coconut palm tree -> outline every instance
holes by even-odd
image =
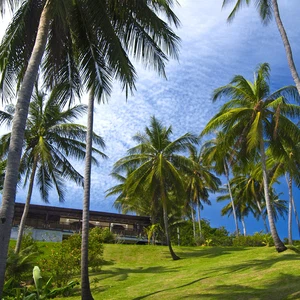
[[[68,159],[68,156],[78,160],[84,158],[85,154],[85,142],[86,130],[85,126],[71,123],[76,118],[83,115],[86,111],[87,107],[83,105],[79,105],[63,110],[63,104],[57,100],[53,92],[45,102],[45,94],[36,89],[33,101],[31,101],[25,134],[24,150],[22,156],[21,169],[25,174],[24,186],[28,183],[28,191],[25,205],[19,228],[18,236],[15,250],[16,254],[20,251],[21,243],[32,194],[34,183],[36,176],[42,200],[48,203],[49,190],[54,186],[57,192],[60,201],[64,201],[64,185],[63,178],[71,180],[80,185],[83,185],[83,177],[74,168]],[[0,147],[2,156],[7,153],[11,134],[7,133],[0,140]],[[93,139],[98,146],[104,148],[105,144],[100,136],[93,134]],[[93,148],[93,152],[106,157],[101,151]],[[97,165],[97,160],[93,157],[93,162]]]
[[[266,165],[266,157],[265,150],[267,137],[269,142],[278,138],[284,140],[288,136],[295,139],[299,133],[298,127],[288,117],[300,116],[300,106],[293,104],[289,104],[288,97],[299,101],[299,94],[294,86],[288,86],[280,89],[271,94],[268,83],[270,68],[268,64],[264,63],[258,66],[253,84],[240,75],[235,76],[231,82],[227,85],[219,88],[214,91],[213,96],[214,101],[224,96],[231,99],[222,106],[218,114],[213,117],[203,130],[203,134],[209,133],[217,129],[221,128],[227,138],[232,145],[239,146],[243,151],[246,147],[247,152],[241,151],[243,157],[247,156],[247,153],[251,154],[255,151],[259,152],[262,169],[264,188],[264,194],[270,228],[277,252],[285,251],[286,248],[280,239],[278,235],[273,216],[270,198],[268,171]]]
[[[209,198],[209,192],[214,192],[218,190],[221,183],[220,179],[210,172],[207,167],[203,165],[202,155],[201,151],[197,151],[196,147],[192,146],[189,149],[189,159],[194,162],[195,168],[188,171],[185,176],[186,182],[186,188],[188,200],[188,204],[189,202],[191,207],[192,218],[193,220],[193,204],[197,205],[198,216],[198,220],[199,234],[200,238],[202,237],[201,226],[201,221],[200,210],[203,209],[203,203],[211,205]],[[195,231],[194,236],[195,238]]]
[[[221,131],[217,132],[217,133],[215,138],[207,141],[203,144],[202,153],[203,159],[206,165],[211,166],[214,171],[219,175],[225,175],[226,179],[226,183],[229,193],[233,210],[233,214],[235,225],[235,233],[238,237],[239,233],[238,220],[236,215],[236,211],[231,189],[230,182],[230,167],[234,164],[235,160],[235,151],[229,147],[226,141],[223,133]]]
[[[150,126],[145,128],[144,133],[139,133],[134,136],[134,140],[140,144],[128,150],[128,155],[115,163],[114,167],[115,171],[122,171],[129,167],[135,169],[130,174],[126,181],[126,189],[130,196],[143,191],[149,196],[152,201],[160,201],[163,209],[163,215],[165,234],[167,242],[172,258],[176,260],[180,258],[173,251],[169,235],[168,214],[168,204],[173,196],[177,199],[184,199],[185,193],[183,178],[181,172],[192,164],[188,158],[178,154],[181,151],[188,149],[191,143],[196,143],[198,138],[188,133],[174,140],[171,141],[172,127],[165,127],[154,117],[152,117]]]
[[[280,16],[280,13],[277,0],[257,0],[255,4],[262,21],[265,25],[269,23],[272,18],[273,13],[274,14],[277,27],[281,36],[282,41],[285,49],[288,63],[291,73],[293,79],[297,88],[299,95],[300,93],[300,79],[294,62],[292,50],[287,34]],[[231,22],[234,18],[236,14],[245,4],[248,5],[251,3],[251,0],[236,0],[236,3],[228,18],[228,21]],[[223,8],[233,1],[231,0],[223,0]]]
[[[143,196],[141,200],[138,195],[130,196],[126,189],[126,180],[135,169],[127,169],[125,175],[115,172],[109,174],[116,180],[120,183],[110,188],[106,192],[106,197],[118,195],[114,202],[113,206],[120,212],[126,214],[130,212],[134,212],[138,215],[150,215],[152,221],[157,219],[156,214],[157,216],[157,211],[158,207],[153,207],[151,204],[151,200],[145,195],[143,190]]]
[[[60,1],[49,0],[29,1],[24,2],[16,14],[0,47],[0,66],[4,76],[1,82],[2,91],[10,92],[14,86],[13,81],[17,82],[20,88],[8,159],[7,173],[4,186],[3,201],[0,213],[1,220],[0,231],[1,238],[6,244],[0,252],[0,288],[3,284],[2,275],[5,269],[5,264],[16,189],[16,180],[15,171],[19,166],[23,139],[30,98],[39,68],[44,57],[43,67],[46,85],[51,88],[55,85],[62,86],[68,91],[63,94],[63,98],[68,98],[77,93],[83,82],[90,95],[88,113],[89,118],[86,156],[85,187],[83,215],[82,272],[82,299],[92,299],[89,287],[87,259],[89,191],[90,173],[90,138],[92,127],[92,115],[94,99],[100,100],[103,95],[110,95],[112,79],[117,78],[122,84],[127,93],[133,90],[136,77],[135,71],[129,59],[129,54],[144,62],[147,67],[153,67],[159,74],[164,75],[165,65],[169,57],[177,57],[178,39],[167,23],[178,25],[179,21],[172,10],[173,0],[147,1],[116,0]],[[168,23],[162,20],[160,16],[164,16],[168,19]],[[14,4],[11,0],[6,2]]]
[[[264,223],[266,232],[268,232],[268,228],[265,219],[265,215],[263,210],[264,204],[263,187],[261,183],[261,180],[257,180],[253,175],[251,168],[255,168],[256,166],[250,164],[250,166],[246,175],[243,174],[237,175],[231,179],[230,184],[235,205],[236,213],[238,218],[241,222],[243,227],[243,232],[246,236],[246,230],[244,221],[244,217],[249,215],[251,213],[257,218],[260,216],[262,216]],[[232,205],[231,202],[222,209],[221,214],[230,216],[233,211]],[[216,202],[231,200],[229,193],[218,197]]]
[[[276,143],[271,143],[270,146],[267,163],[272,170],[271,183],[281,177],[285,176],[288,188],[289,198],[288,221],[288,236],[289,244],[293,244],[292,233],[292,211],[293,209],[298,227],[298,230],[300,230],[300,223],[294,201],[293,195],[293,191],[292,187],[294,181],[299,188],[300,184],[300,153],[300,148],[299,136],[298,141],[291,138],[292,139],[281,141],[276,141]]]

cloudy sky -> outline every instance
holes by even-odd
[[[180,5],[174,8],[182,23],[180,28],[175,30],[181,39],[180,57],[179,61],[170,61],[167,67],[167,80],[160,78],[152,71],[146,70],[137,64],[139,78],[136,85],[137,89],[134,95],[127,100],[117,84],[108,103],[95,106],[95,131],[104,138],[107,146],[105,152],[110,158],[106,161],[101,161],[100,166],[93,169],[92,176],[91,209],[100,211],[115,212],[112,206],[115,198],[105,198],[105,191],[116,183],[109,176],[113,163],[126,154],[127,150],[134,145],[132,137],[137,131],[142,131],[149,122],[150,116],[154,115],[166,126],[173,125],[174,138],[187,132],[199,134],[211,117],[215,114],[222,103],[212,103],[210,97],[213,90],[218,87],[228,83],[234,75],[240,74],[252,80],[254,70],[259,63],[268,62],[271,66],[271,88],[275,89],[293,83],[287,64],[284,49],[274,21],[267,26],[262,25],[254,7],[244,8],[237,16],[233,23],[229,24],[226,21],[230,8],[221,10],[222,0],[179,0]],[[283,21],[290,39],[295,57],[296,65],[300,67],[300,20],[299,15],[300,11],[299,0],[278,0]],[[206,206],[202,214],[214,227],[225,226],[230,232],[234,230],[234,219],[220,216],[221,204],[216,204],[214,194],[211,198],[212,203],[211,207]],[[82,207],[82,189],[66,182],[66,200],[62,205],[53,192],[50,205],[78,208]],[[249,233],[260,230],[264,227],[250,218],[246,222]],[[25,201],[26,190],[19,189],[16,201],[21,202]],[[279,232],[282,237],[287,235],[285,222],[279,222]],[[35,190],[32,199],[33,204],[42,204],[37,190]],[[83,172],[83,164],[75,162],[77,169]],[[80,122],[86,123],[83,118]]]

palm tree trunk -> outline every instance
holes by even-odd
[[[88,107],[87,133],[86,142],[86,157],[85,162],[84,185],[84,191],[82,223],[82,234],[81,257],[81,296],[82,300],[92,300],[93,298],[90,288],[88,266],[88,248],[89,244],[88,240],[89,234],[89,220],[90,198],[91,170],[92,143],[93,122],[94,100],[94,94],[92,90],[89,92]]]
[[[267,233],[269,233],[269,230],[266,222],[266,218],[264,214],[263,213],[261,206],[258,200],[256,198],[256,203],[261,215],[261,217],[262,217],[266,232]]]
[[[288,213],[288,239],[289,245],[291,245],[293,244],[292,233],[292,197],[292,178],[290,174],[289,177],[287,173],[285,174],[288,187],[289,198]]]
[[[295,217],[298,229],[299,235],[300,237],[300,223],[298,215],[294,201],[293,195],[292,197],[292,204]]]
[[[277,0],[272,0],[272,4],[275,18],[277,26],[281,36],[286,53],[288,63],[291,73],[293,79],[297,88],[299,95],[300,93],[300,79],[298,74],[296,68],[293,58],[292,50],[284,27],[280,16]]]
[[[247,235],[246,232],[246,227],[244,218],[242,215],[241,220],[241,221],[243,229],[243,235],[246,236]]]
[[[264,191],[265,198],[269,224],[271,233],[277,252],[282,252],[286,250],[288,250],[280,239],[276,228],[273,216],[271,205],[269,194],[269,188],[267,175],[266,162],[264,144],[263,138],[261,135],[260,142],[260,150],[263,175]]]
[[[173,260],[178,260],[181,258],[177,256],[173,250],[172,247],[169,234],[168,218],[167,205],[166,201],[166,197],[163,192],[162,198],[163,210],[163,216],[165,229],[165,233],[168,247]],[[161,188],[164,189],[164,187]]]
[[[201,221],[201,213],[200,209],[201,211],[200,203],[200,199],[197,203],[198,213],[198,221],[199,231],[199,235],[200,239],[202,238],[202,234]]]
[[[194,211],[192,205],[191,206],[191,213],[192,219],[193,231],[194,239],[196,239],[196,233],[195,222]]]
[[[14,211],[14,206],[18,177],[18,173],[24,137],[24,133],[27,119],[29,105],[33,89],[35,83],[39,68],[46,45],[50,19],[50,9],[47,1],[42,12],[35,42],[23,80],[19,94],[14,117],[8,156],[5,180],[2,199],[2,204],[0,212],[0,239],[1,243],[0,252],[0,297],[1,299],[4,281],[4,277],[6,265],[6,261]]]
[[[27,217],[29,209],[32,193],[34,182],[37,165],[37,161],[39,160],[35,156],[33,164],[32,171],[30,178],[29,186],[27,196],[25,205],[21,220],[19,227],[18,235],[16,244],[15,249],[15,253],[19,253],[20,251],[22,240],[24,230]]]
[[[233,213],[235,223],[236,231],[236,236],[239,236],[238,219],[237,221],[236,211],[233,198],[230,182],[229,177],[229,173],[227,164],[225,160],[224,161],[224,165],[225,177],[226,175],[228,189],[231,201],[231,202]]]

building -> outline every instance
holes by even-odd
[[[73,233],[80,232],[82,223],[82,210],[78,209],[65,208],[48,206],[36,205],[31,204],[29,210],[26,222],[26,226],[32,233],[34,240],[54,241],[61,241],[67,236]],[[150,225],[150,217],[128,215],[94,211],[90,211],[90,228],[96,227],[109,228],[113,233],[117,234],[117,238],[123,242],[132,243],[147,243],[144,228]],[[11,237],[13,239],[17,238],[18,229],[24,208],[24,203],[15,203],[15,208],[14,212],[13,225]]]

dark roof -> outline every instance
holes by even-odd
[[[66,208],[59,207],[40,205],[36,205],[30,204],[29,212],[28,217],[31,218],[35,217],[40,218],[46,215],[51,216],[57,216],[67,218],[71,218],[82,219],[82,209]],[[115,223],[134,224],[145,224],[146,226],[150,224],[150,217],[146,216],[138,216],[121,214],[104,212],[96,211],[90,211],[90,221],[99,221]],[[15,210],[14,217],[21,217],[24,207],[24,203],[15,203]]]

